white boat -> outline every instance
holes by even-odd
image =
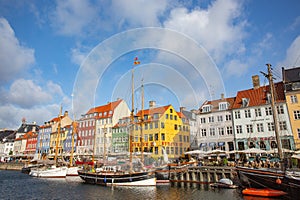
[[[74,166],[72,167],[68,167],[67,169],[66,176],[78,176],[78,170],[82,169],[81,168],[81,167]]]
[[[63,166],[64,167],[57,167],[54,165],[50,167],[44,167],[31,169],[31,170],[29,174],[30,176],[40,178],[65,178],[67,173],[67,167]]]

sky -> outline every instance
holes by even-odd
[[[29,123],[34,122],[41,125],[58,115],[62,105],[63,111],[67,110],[73,119],[78,119],[91,108],[122,98],[131,108],[131,78],[133,72],[135,95],[134,106],[136,110],[141,109],[142,87],[147,109],[149,100],[155,100],[157,106],[172,104],[176,110],[183,106],[188,110],[197,109],[207,100],[219,99],[222,93],[227,97],[234,97],[238,91],[252,88],[252,75],[259,75],[261,85],[269,84],[260,71],[266,72],[266,63],[272,64],[275,81],[281,81],[281,70],[300,66],[300,2],[296,0],[169,0],[84,0],[49,1],[45,0],[0,0],[0,128],[15,129],[19,127],[23,118]],[[133,65],[135,57],[140,61],[139,65]]]

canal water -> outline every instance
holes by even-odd
[[[140,200],[150,200],[154,199],[161,200],[208,200],[212,199],[221,200],[237,200],[246,199],[242,195],[239,189],[213,189],[209,187],[199,187],[195,188],[183,187],[174,187],[166,185],[162,185],[154,187],[104,187],[96,185],[90,185],[82,182],[79,177],[69,177],[65,179],[42,179],[30,177],[29,175],[21,173],[20,171],[12,171],[0,170],[0,199],[5,200],[22,199],[54,199],[60,200],[61,199],[83,200],[108,199],[133,200],[137,199]]]

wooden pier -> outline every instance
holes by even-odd
[[[234,167],[220,166],[200,166],[202,167],[194,166],[190,166],[188,167],[182,168],[177,170],[173,170],[170,174],[170,181],[173,186],[179,186],[183,187],[187,186],[187,187],[191,186],[195,187],[198,185],[202,185],[202,186],[217,182],[221,179],[224,178],[230,178],[234,183],[236,179],[237,181],[237,176]]]

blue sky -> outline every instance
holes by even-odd
[[[28,122],[35,122],[42,124],[58,114],[60,105],[72,115],[76,114],[77,118],[91,107],[101,105],[119,98],[125,99],[130,107],[130,76],[134,57],[138,57],[142,64],[135,66],[136,108],[140,108],[141,84],[145,85],[145,101],[155,100],[157,105],[172,104],[177,110],[181,106],[191,109],[197,109],[205,100],[218,99],[223,92],[226,97],[232,97],[240,90],[252,88],[251,76],[256,74],[260,75],[261,86],[268,83],[259,72],[266,71],[265,63],[272,63],[277,82],[281,80],[281,67],[290,68],[300,65],[300,3],[296,0],[252,0],[201,0],[171,0],[114,0],[110,1],[98,0],[85,1],[77,0],[54,1],[40,0],[21,1],[17,0],[0,0],[0,128],[17,128],[24,116]]]

